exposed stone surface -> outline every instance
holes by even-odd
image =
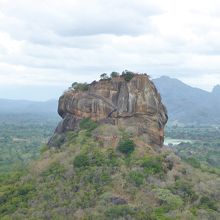
[[[97,82],[94,82],[89,85],[88,91],[83,91],[69,90],[60,97],[59,102],[58,113],[63,119],[59,124],[55,132],[58,135],[70,130],[77,130],[78,128],[79,121],[84,118],[89,118],[100,123],[107,123],[124,128],[135,135],[145,135],[146,139],[146,142],[153,145],[162,146],[164,139],[164,127],[168,118],[166,109],[162,103],[160,95],[152,82],[146,74],[136,74],[130,81],[126,81],[122,76],[114,77],[108,80],[101,80]],[[48,144],[52,146],[52,139]]]

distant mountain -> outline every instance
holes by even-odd
[[[213,89],[212,94],[217,97],[217,96],[220,97],[220,85],[216,85]]]
[[[0,114],[57,114],[57,100],[51,100],[43,102],[30,101],[24,100],[14,100],[4,99],[0,99]]]
[[[165,76],[161,77],[153,80],[161,95],[164,103],[167,108],[169,117],[169,123],[175,122],[191,124],[220,124],[220,85],[216,85],[213,89],[211,93],[198,88],[194,88],[184,83],[177,79],[172,78]],[[32,114],[45,115],[50,114],[57,115],[57,110],[58,100],[51,100],[44,102],[29,101],[23,100],[18,100],[0,99],[0,114]]]
[[[181,123],[200,124],[215,124],[220,123],[220,87],[219,85],[214,88],[212,92],[208,92],[197,88],[194,88],[176,79],[170,78],[166,76],[159,77],[161,78],[153,80],[156,86],[160,92],[164,103],[168,109],[169,121],[172,122],[176,121]]]

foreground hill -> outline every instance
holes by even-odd
[[[158,152],[138,138],[130,136],[123,129],[115,130],[114,125],[98,125],[89,120],[81,122],[80,130],[66,133],[65,142],[59,149],[47,150],[42,154],[41,159],[33,163],[24,174],[1,178],[0,195],[0,219],[92,219],[96,220],[113,219],[171,219],[219,219],[220,199],[220,178],[217,174],[205,172],[184,163],[169,150],[163,148]],[[98,142],[94,137],[97,132],[104,136],[116,134],[122,138],[123,142],[116,146],[107,140]]]
[[[164,76],[154,80],[154,82],[159,91],[168,110],[170,122],[174,122],[175,121],[180,123],[195,124],[216,124],[220,123],[220,113],[219,115],[220,109],[220,87],[218,86],[215,87],[212,92],[208,92],[197,88],[194,88],[184,83],[179,80],[167,77],[168,76]]]

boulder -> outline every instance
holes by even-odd
[[[136,136],[143,135],[146,137],[146,143],[162,147],[164,139],[164,127],[168,119],[166,107],[161,103],[161,97],[153,83],[149,78],[147,74],[134,74],[133,78],[128,81],[122,76],[113,77],[113,78],[91,83],[86,90],[70,89],[63,94],[59,99],[58,112],[62,119],[55,131],[55,134],[61,134],[70,131],[78,130],[80,119],[89,118],[99,123],[105,123],[120,127],[132,133]],[[51,139],[49,143],[52,143]]]

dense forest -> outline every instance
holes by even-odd
[[[0,171],[1,173],[10,171],[14,169],[22,168],[28,164],[32,159],[35,159],[39,156],[41,147],[48,141],[48,139],[52,134],[55,127],[58,119],[55,115],[51,115],[13,114],[1,114],[0,117]]]
[[[194,166],[207,171],[220,173],[220,127],[216,126],[205,126],[197,127],[193,126],[179,127],[167,127],[166,131],[166,135],[170,140],[171,143],[169,145],[174,151],[174,152],[184,160]],[[172,144],[172,140],[176,140],[174,139],[180,140],[181,143],[174,145]]]

